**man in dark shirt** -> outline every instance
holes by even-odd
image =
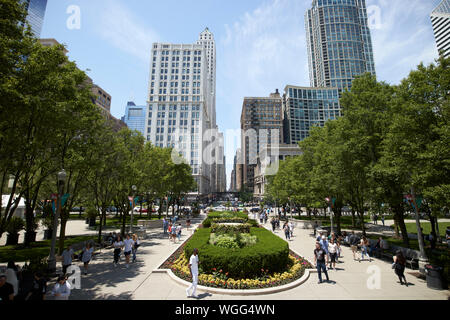
[[[358,250],[358,245],[360,240],[359,239],[356,235],[354,231],[352,231],[352,233],[349,238],[349,241],[350,243],[353,256],[353,259],[356,260],[356,256],[355,256]]]
[[[325,250],[321,248],[320,242],[316,242],[316,248],[314,251],[314,261],[316,265],[318,273],[319,281],[318,283],[321,284],[322,282],[322,270],[325,275],[328,283],[329,281],[329,277],[327,271],[326,265],[328,264],[328,255],[327,255]]]
[[[35,273],[35,278],[31,292],[27,295],[26,300],[30,300],[39,301],[45,300],[45,295],[47,291],[47,284],[42,274],[40,273]]]
[[[6,282],[6,276],[4,275],[0,275],[0,303],[11,301],[13,301],[14,297],[14,289],[12,285]]]

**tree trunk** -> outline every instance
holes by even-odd
[[[122,225],[121,232],[122,236],[125,236],[126,232],[126,225],[127,213],[123,212],[122,215],[123,213],[122,220]]]
[[[342,208],[336,208],[335,215],[337,234],[341,234],[341,222]]]
[[[352,228],[355,229],[355,222],[356,224],[355,217],[355,212],[353,207],[353,205],[351,209],[352,221]]]
[[[436,233],[436,235],[438,243],[442,243],[442,241],[439,228],[438,218],[439,217],[435,216]]]
[[[31,244],[31,240],[30,235],[35,231],[34,228],[34,215],[33,210],[31,205],[27,200],[26,202],[25,216],[26,222],[26,231],[25,235],[29,235],[30,236],[25,236],[24,242],[24,246],[27,247]]]
[[[102,236],[103,222],[104,217],[103,214],[103,210],[105,209],[102,209],[102,212],[100,216],[99,230],[98,235],[98,241],[99,245],[102,241]]]
[[[401,232],[404,245],[408,248],[409,248],[409,239],[406,227],[404,220],[404,210],[402,205],[398,205],[394,207],[393,206],[394,215],[398,224],[398,226]]]
[[[64,249],[65,235],[66,228],[67,222],[67,216],[66,218],[64,212],[61,216],[61,223],[59,241],[59,255],[61,255]]]

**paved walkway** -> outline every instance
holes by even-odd
[[[407,288],[399,284],[390,263],[378,260],[358,262],[354,261],[349,248],[344,247],[342,259],[337,271],[329,271],[331,283],[317,284],[317,274],[313,273],[307,282],[300,286],[289,291],[263,296],[234,296],[220,295],[198,292],[201,300],[328,300],[332,299],[345,300],[445,300],[449,299],[449,292],[427,289],[425,281],[408,274],[411,270],[407,269],[406,277],[411,285]],[[143,241],[138,253],[138,261],[126,269],[123,256],[120,265],[115,269],[113,265],[113,253],[111,249],[103,250],[90,264],[88,276],[81,275],[81,282],[82,290],[72,290],[71,300],[167,300],[186,300],[185,288],[171,280],[168,275],[159,273],[151,273],[182,244],[172,244],[160,229],[149,230],[149,238]],[[315,240],[310,235],[311,231],[296,228],[294,232],[294,239],[288,243],[292,249],[312,261]],[[369,278],[368,267],[376,266],[380,273],[379,281],[380,287],[372,290],[366,285]],[[183,242],[189,237],[192,231],[187,234],[185,227],[182,238]],[[199,225],[200,220],[193,224],[193,229]],[[280,229],[276,234],[285,237]],[[265,227],[269,228],[271,224],[267,223]]]
[[[375,259],[370,262],[366,261],[360,262],[353,260],[350,248],[344,247],[341,263],[337,266],[338,270],[328,272],[332,283],[318,284],[317,274],[312,274],[309,280],[304,284],[289,291],[263,296],[235,296],[219,295],[199,292],[200,299],[205,300],[326,300],[334,299],[343,300],[446,300],[450,297],[448,291],[436,291],[427,288],[426,282],[408,274],[411,270],[407,270],[406,277],[410,284],[408,288],[399,284],[398,279],[391,268],[390,263]],[[185,292],[186,288],[174,282],[168,275],[156,273],[149,276],[132,295],[133,300],[186,300]],[[295,229],[293,240],[288,243],[292,249],[312,261],[315,239],[310,236],[311,230]],[[367,283],[371,275],[367,272],[369,267],[375,267],[379,272],[379,288],[370,290]],[[284,237],[280,229],[276,234]],[[269,223],[265,226],[269,228]]]

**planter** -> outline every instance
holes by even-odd
[[[44,240],[48,240],[52,239],[53,234],[53,230],[49,229],[48,229],[44,231]]]
[[[427,285],[428,288],[436,290],[442,290],[446,289],[445,284],[445,282],[443,274],[443,269],[444,268],[436,266],[429,265],[425,266]]]
[[[19,238],[19,234],[8,234],[7,237],[6,246],[15,245],[19,244],[18,243]]]
[[[25,235],[25,243],[31,243],[36,242],[36,240],[37,232],[26,232]]]

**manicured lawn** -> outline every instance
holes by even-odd
[[[113,217],[115,218],[107,218],[106,223],[106,228],[121,228],[122,224],[122,219],[118,217]],[[136,226],[139,220],[143,220],[147,221],[152,220],[159,220],[157,215],[153,215],[149,218],[147,214],[143,214],[142,219],[139,215],[139,213],[133,215],[133,225]],[[92,228],[94,230],[98,230],[98,224],[100,223],[100,219],[98,217],[96,221],[97,222],[97,226]],[[126,220],[126,225],[129,225],[131,222],[131,218],[129,215]],[[165,217],[165,215],[161,215],[161,219]]]
[[[4,246],[0,247],[0,263],[5,263],[9,261],[19,262],[23,262],[32,260],[40,258],[41,259],[48,256],[50,251],[51,244],[51,240],[46,240],[33,243],[30,247],[26,248],[22,245],[12,246]],[[67,237],[65,241],[65,246],[82,242],[90,240],[94,240],[98,238],[94,236],[79,236],[77,237]],[[58,240],[57,245],[58,247]]]
[[[446,232],[446,228],[450,226],[450,222],[440,222],[439,225],[439,232],[442,237],[445,237]],[[413,234],[417,234],[417,228],[416,223],[406,223],[406,226],[408,233]],[[431,224],[428,222],[422,222],[421,220],[421,226],[423,229],[424,234],[427,235],[431,233]]]

